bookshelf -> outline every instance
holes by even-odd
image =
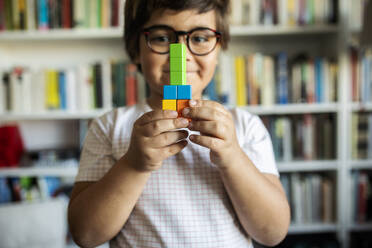
[[[261,117],[272,116],[276,117],[309,114],[330,114],[335,116],[337,142],[334,142],[336,153],[335,159],[310,160],[278,161],[278,168],[281,173],[290,174],[296,173],[305,174],[309,173],[330,174],[334,181],[336,198],[335,221],[331,223],[300,223],[292,224],[289,231],[289,235],[332,233],[336,235],[344,248],[349,247],[349,243],[352,232],[372,231],[372,223],[356,224],[352,218],[352,202],[349,196],[354,194],[350,189],[352,182],[351,172],[357,170],[372,170],[372,159],[352,159],[351,154],[351,115],[355,112],[372,112],[372,102],[360,103],[351,101],[349,87],[351,78],[350,63],[348,57],[348,42],[359,33],[359,25],[349,25],[352,9],[348,0],[339,0],[339,24],[322,24],[299,26],[277,25],[231,25],[232,41],[226,55],[233,57],[243,52],[247,55],[256,52],[261,52],[267,54],[276,54],[281,51],[286,51],[289,57],[304,51],[311,55],[320,56],[335,57],[338,62],[338,76],[337,101],[322,103],[301,103],[277,104],[266,106],[244,106],[246,110]],[[122,37],[122,28],[59,29],[46,31],[29,30],[25,31],[0,31],[0,68],[8,68],[19,65],[24,65],[37,68],[50,66],[54,68],[63,68],[71,66],[71,60],[75,64],[90,63],[107,59],[121,60],[127,58],[123,50]],[[0,114],[0,124],[7,123],[15,123],[19,124],[26,137],[26,148],[31,149],[37,149],[55,147],[63,147],[67,145],[79,146],[79,122],[100,116],[109,109],[97,109],[86,111],[65,111],[59,110],[24,113],[5,112]],[[12,168],[0,170],[0,177],[43,176],[50,176],[72,178],[77,174],[77,168]],[[32,141],[35,137],[34,132],[43,137],[52,137],[55,142],[43,143]],[[66,137],[57,134],[69,132],[72,125],[74,134]]]

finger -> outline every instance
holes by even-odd
[[[144,125],[150,122],[158,120],[165,119],[177,118],[178,114],[177,111],[169,110],[155,110],[146,113],[139,118],[136,122],[137,125]]]
[[[166,119],[153,121],[146,124],[140,127],[140,131],[144,136],[149,137],[153,137],[158,135],[164,132],[170,131],[179,128],[185,128],[189,125],[189,121],[187,119],[183,118],[178,118],[174,119]]]
[[[160,134],[153,138],[152,138],[150,142],[151,142],[153,148],[159,148],[171,145],[182,140],[187,138],[188,136],[188,131],[184,130],[180,131],[177,131],[167,132]]]
[[[227,111],[224,106],[217,102],[209,100],[190,100],[189,102],[189,106],[192,107],[207,107],[211,108],[216,109],[224,113],[224,112],[228,112]]]
[[[178,142],[175,144],[173,144],[164,148],[162,148],[164,153],[165,153],[165,156],[168,157],[172,156],[178,153],[184,148],[186,147],[188,143],[187,140],[183,140],[179,142]]]
[[[182,113],[182,116],[186,118],[196,119],[201,120],[220,121],[224,121],[228,118],[226,114],[217,109],[208,107],[194,107],[192,108],[185,108]]]
[[[226,125],[222,122],[210,121],[191,121],[188,127],[189,129],[194,131],[198,131],[204,134],[226,140],[226,136],[229,130],[228,130]]]
[[[202,146],[210,149],[214,151],[217,151],[223,148],[224,143],[223,140],[213,137],[201,135],[190,135],[189,139],[194,143],[198,144]]]

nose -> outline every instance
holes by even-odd
[[[190,61],[190,60],[192,56],[192,54],[187,43],[187,35],[185,34],[179,34],[178,39],[178,43],[183,43],[186,47],[186,60],[189,61]]]

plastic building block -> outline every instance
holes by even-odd
[[[177,100],[162,100],[162,109],[165,110],[172,110],[177,111]]]
[[[185,72],[171,71],[170,72],[170,85],[186,85],[186,74]]]
[[[174,44],[170,44],[170,57],[175,58],[186,58],[186,48],[185,44],[181,43],[172,43]]]
[[[177,100],[177,107],[178,117],[182,117],[182,111],[184,108],[189,107],[189,100]],[[190,119],[189,119],[190,121],[192,120]]]
[[[173,85],[164,85],[163,88],[163,99],[177,99],[177,86]]]
[[[170,71],[181,72],[185,72],[186,74],[186,59],[184,58],[170,57]]]
[[[191,85],[179,85],[177,86],[177,90],[178,98],[176,99],[186,99],[190,100],[192,96],[192,90]]]

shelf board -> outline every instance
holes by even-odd
[[[297,26],[279,26],[281,25],[273,26],[269,26],[261,25],[253,26],[243,25],[241,26],[231,26],[230,29],[231,36],[244,36],[248,37],[253,36],[266,36],[289,35],[300,35],[309,34],[313,35],[318,34],[331,34],[336,33],[340,30],[338,25],[319,25]]]
[[[351,110],[355,112],[364,111],[372,111],[372,102],[362,103],[358,103],[354,102],[349,106],[351,106]]]
[[[272,115],[293,114],[316,113],[333,113],[337,112],[338,108],[338,103],[321,103],[319,104],[289,104],[266,106],[248,106],[242,107],[253,114],[262,115]],[[9,121],[32,120],[58,120],[81,119],[88,119],[95,118],[110,110],[106,109],[95,110],[82,112],[71,112],[60,110],[56,110],[33,113],[11,113],[11,112],[0,114],[0,121]]]
[[[60,110],[47,111],[35,113],[10,113],[0,114],[0,122],[3,121],[8,121],[31,120],[59,120],[88,119],[95,118],[105,113],[110,110],[104,110],[100,109],[98,110],[87,111],[81,112],[71,112]]]
[[[323,233],[336,232],[338,231],[338,227],[337,224],[319,223],[314,223],[309,224],[291,224],[289,228],[289,234],[297,234],[316,233]]]
[[[372,169],[372,159],[368,159],[364,160],[354,160],[347,162],[352,166],[349,168],[354,169]]]
[[[0,41],[24,41],[55,40],[73,40],[96,39],[120,39],[122,36],[122,28],[107,28],[103,29],[62,29],[40,30],[14,31],[8,31],[0,32]]]
[[[25,41],[56,40],[73,40],[96,39],[121,39],[123,35],[123,27],[118,27],[116,28],[92,29],[62,29],[40,30],[12,31],[6,31],[0,32],[0,41]],[[340,28],[336,25],[324,25],[302,26],[268,26],[260,25],[254,26],[242,25],[240,26],[231,26],[230,31],[231,37],[237,37],[266,36],[283,35],[324,34],[328,34],[337,33]]]
[[[22,168],[16,167],[18,168],[1,168],[0,171],[0,177],[12,177],[29,176],[33,177],[33,176],[37,177],[38,176],[46,176],[67,177],[73,177],[77,176],[78,168],[62,167],[46,167],[26,168]]]
[[[334,113],[338,111],[338,103],[313,103],[309,104],[307,103],[302,103],[300,104],[284,104],[278,105],[280,104],[269,106],[249,106],[243,107],[248,111],[254,114],[261,115],[271,115],[294,114],[317,113]]]
[[[370,222],[366,223],[355,223],[351,224],[351,226],[349,228],[350,231],[372,231],[372,223]]]
[[[297,161],[283,162],[279,162],[277,163],[279,172],[283,173],[284,172],[295,172],[320,171],[324,171],[337,170],[338,166],[338,161],[336,160],[314,160],[312,161]]]

